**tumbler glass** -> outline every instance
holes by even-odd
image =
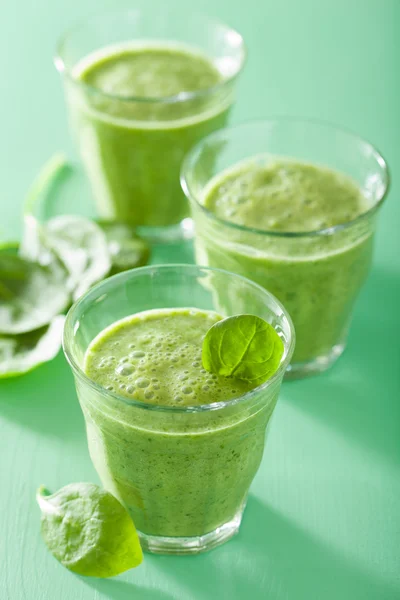
[[[184,190],[191,203],[196,232],[195,247],[197,264],[225,269],[245,276],[261,285],[277,297],[291,315],[296,332],[296,347],[286,376],[296,378],[326,370],[339,357],[345,348],[348,330],[356,299],[370,269],[377,217],[388,188],[389,177],[386,163],[378,151],[367,142],[355,135],[328,124],[292,118],[277,118],[243,125],[216,132],[200,142],[189,154],[184,163],[181,178]],[[278,158],[289,159],[327,167],[351,177],[359,185],[367,204],[367,210],[355,219],[332,227],[311,231],[268,231],[244,226],[219,218],[204,205],[211,183],[238,164],[267,163]]]
[[[140,268],[111,277],[93,288],[72,307],[66,319],[63,344],[65,353],[74,374],[78,396],[85,418],[90,456],[104,486],[126,506],[138,530],[144,550],[161,553],[186,554],[208,550],[226,541],[238,531],[250,485],[259,467],[263,455],[266,430],[275,406],[284,373],[293,353],[294,335],[291,319],[278,301],[262,287],[240,276],[220,270],[184,265],[167,265]],[[274,326],[284,343],[284,354],[277,372],[262,385],[233,399],[194,406],[171,406],[150,404],[121,396],[100,386],[85,374],[84,365],[85,352],[92,341],[104,328],[125,317],[144,310],[191,307],[216,311],[224,316],[245,313],[258,315]]]
[[[204,136],[225,125],[233,101],[236,81],[245,60],[245,50],[242,37],[228,26],[184,8],[174,9],[167,3],[155,9],[152,5],[93,17],[70,30],[60,41],[55,62],[57,69],[62,73],[71,126],[93,193],[99,215],[103,218],[120,220],[138,227],[141,234],[155,241],[171,241],[191,235],[191,221],[187,202],[179,184],[179,175],[182,159],[191,147]],[[82,75],[89,69],[110,57],[126,52],[153,52],[162,49],[188,52],[194,60],[208,60],[221,76],[219,82],[198,91],[183,90],[174,95],[132,96],[127,93],[114,94],[112,86],[106,91],[86,82]],[[112,77],[122,77],[116,67]],[[157,74],[153,74],[155,85]],[[130,76],[135,77],[134,69]]]

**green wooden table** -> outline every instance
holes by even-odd
[[[98,481],[86,449],[84,425],[70,373],[63,356],[22,379],[0,383],[0,600],[241,600],[394,600],[400,598],[400,283],[400,186],[397,179],[400,168],[400,0],[298,0],[270,2],[266,0],[197,0],[200,9],[228,21],[242,32],[249,45],[249,61],[241,81],[233,122],[275,114],[303,115],[332,121],[355,130],[376,144],[390,164],[393,182],[389,197],[382,211],[373,270],[358,302],[346,353],[331,371],[314,379],[284,384],[260,473],[256,477],[240,534],[225,546],[203,556],[185,558],[146,556],[143,566],[115,580],[103,581],[79,578],[62,568],[47,552],[39,535],[39,515],[33,494],[41,482],[54,489],[73,481]],[[0,227],[10,237],[19,233],[21,203],[26,189],[41,165],[58,149],[71,151],[60,83],[51,61],[57,37],[67,25],[86,14],[115,7],[119,0],[73,0],[63,5],[49,0],[11,0],[2,5],[0,48],[1,97],[1,198]],[[192,261],[191,247],[156,248],[154,262]]]

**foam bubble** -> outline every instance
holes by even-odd
[[[140,350],[136,350],[132,352],[131,352],[129,356],[132,358],[136,359],[137,358],[141,358],[145,356],[145,352],[144,352]]]
[[[145,388],[149,386],[150,384],[150,380],[144,377],[140,377],[135,382],[137,387],[141,388]]]
[[[119,364],[115,370],[116,374],[122,376],[128,376],[134,373],[135,372],[135,368],[132,364],[128,364],[127,363],[123,364]]]

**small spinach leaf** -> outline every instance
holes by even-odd
[[[22,257],[48,267],[60,275],[63,270],[67,285],[75,301],[93,285],[105,277],[110,272],[111,264],[106,238],[101,229],[89,219],[80,216],[70,215],[61,215],[42,223],[40,219],[40,213],[46,213],[43,209],[49,195],[49,190],[62,173],[68,170],[69,166],[63,155],[57,154],[46,163],[33,183],[27,195],[24,207],[24,233],[20,251]]]
[[[108,275],[111,267],[111,262],[106,237],[102,230],[92,221],[83,217],[72,215],[63,215],[50,219],[44,226],[44,237],[46,245],[61,261],[65,266],[69,274],[68,286],[72,293],[75,301],[96,283]]]
[[[107,241],[112,263],[110,274],[111,275],[130,269],[146,265],[150,257],[150,246],[146,241],[136,234],[134,227],[124,223],[116,221],[99,220],[97,222],[106,235]]]
[[[37,491],[37,500],[42,513],[41,533],[48,549],[61,564],[70,570],[81,575],[97,577],[111,577],[137,566],[142,562],[143,556],[137,533],[129,514],[114,496],[93,484],[85,483],[74,483],[64,487],[50,496],[43,486]]]
[[[0,253],[0,334],[19,334],[33,331],[49,323],[57,315],[66,309],[70,301],[70,296],[60,275],[51,269],[23,259],[6,251]]]
[[[46,238],[46,230],[44,225],[39,222],[36,218],[31,215],[24,216],[24,229],[22,241],[19,250],[19,255],[23,258],[29,261],[34,262],[53,271],[55,275],[67,285],[68,271],[56,254],[52,251]]]
[[[43,363],[52,360],[57,354],[61,346],[62,332],[65,318],[62,316],[56,316],[49,325],[35,331],[23,334],[12,336],[0,336],[0,378],[7,378],[16,377],[29,372]]]
[[[278,368],[284,351],[284,345],[274,328],[260,317],[252,315],[238,315],[223,319],[214,324],[208,331],[204,339],[202,350],[202,360],[204,368],[208,371],[223,376],[230,376],[248,381],[253,381],[256,385],[260,385],[274,374]]]
[[[41,225],[33,216],[25,216],[25,228],[23,241],[21,247],[21,255],[59,272],[64,269],[66,285],[75,301],[93,285],[108,275],[111,267],[111,261],[106,238],[102,230],[93,222],[87,218],[73,215],[62,215],[53,218]]]

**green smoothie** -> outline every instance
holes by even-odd
[[[77,64],[73,71],[73,80],[67,82],[68,101],[73,127],[83,161],[90,180],[100,215],[105,218],[122,220],[138,226],[163,227],[179,224],[188,213],[187,204],[179,184],[179,173],[182,160],[190,147],[204,136],[225,124],[232,100],[230,87],[223,86],[223,76],[208,57],[187,46],[156,42],[149,45],[135,43],[106,47],[86,57]]]
[[[355,182],[345,175],[321,166],[265,156],[240,163],[216,176],[206,187],[200,202],[207,210],[195,210],[197,236],[196,247],[198,263],[226,269],[243,275],[255,281],[271,292],[284,304],[291,316],[296,330],[296,345],[291,365],[329,360],[329,356],[340,353],[343,347],[354,302],[369,269],[372,251],[372,235],[364,226],[339,229],[334,234],[328,229],[353,220],[368,209],[368,202]],[[323,235],[306,234],[317,230],[327,230]],[[220,220],[240,226],[231,228]],[[221,220],[211,219],[213,214]]]
[[[213,375],[203,369],[201,359],[202,341],[209,328],[222,317],[213,312],[187,308],[146,311],[118,321],[99,334],[89,346],[85,359],[85,371],[89,378],[101,386],[126,398],[126,404],[120,398],[114,403],[99,403],[98,393],[79,391],[87,424],[89,448],[92,460],[104,485],[127,507],[138,529],[147,535],[188,537],[204,535],[240,515],[250,486],[262,458],[266,427],[276,402],[279,386],[258,393],[259,398],[223,407],[214,404],[214,410],[192,412],[188,408],[231,400],[250,391],[251,383]]]

